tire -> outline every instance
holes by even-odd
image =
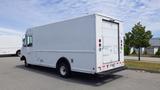
[[[26,62],[28,61],[24,60],[24,63],[25,67],[30,67],[31,65]]]
[[[16,53],[16,56],[20,56],[21,52],[19,49]]]
[[[58,67],[58,72],[61,77],[66,78],[70,77],[71,73],[70,67],[69,67],[68,63],[63,62],[59,64]]]

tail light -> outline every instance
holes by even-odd
[[[101,47],[101,39],[99,39],[99,47]]]
[[[108,69],[108,67],[110,65],[106,65]]]

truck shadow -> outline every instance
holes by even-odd
[[[123,76],[119,75],[110,75],[100,76],[96,76],[88,74],[81,73],[75,72],[72,73],[72,77],[71,78],[67,78],[67,79],[61,77],[57,74],[55,69],[51,68],[44,67],[38,66],[34,66],[26,67],[23,65],[19,65],[15,67],[21,69],[22,69],[32,72],[40,74],[54,78],[68,82],[81,84],[93,86],[98,87],[96,86],[101,86],[105,84],[120,78]]]

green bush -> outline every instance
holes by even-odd
[[[130,53],[130,48],[127,46],[125,46],[124,49],[124,53],[125,55],[129,55]]]
[[[158,56],[160,56],[160,48],[159,48],[155,55]]]

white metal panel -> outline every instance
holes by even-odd
[[[106,21],[102,21],[102,43],[103,41],[102,45],[103,59],[103,63],[114,62],[114,61],[118,61],[118,24]]]
[[[123,47],[124,49],[123,44],[123,31],[122,22],[115,19],[106,17],[101,15],[96,15],[96,45],[97,49],[96,47],[96,59],[97,57],[96,66],[96,71],[97,73],[100,72],[106,71],[111,69],[118,68],[122,66],[124,66],[124,56]],[[105,22],[104,24],[104,21],[114,21],[114,22],[119,24],[119,44],[118,41],[118,32],[115,30],[118,28],[116,24],[111,24],[111,22]],[[115,53],[119,53],[119,60],[118,62],[118,55]],[[99,42],[100,38],[102,41],[103,42]],[[102,45],[100,48],[99,44],[103,44]],[[118,51],[118,46],[116,45],[119,45],[119,52]],[[109,50],[112,49],[112,52]],[[106,47],[103,46],[108,46]],[[112,47],[117,47],[115,48]]]
[[[66,57],[69,61],[73,60],[73,63],[70,62],[72,70],[91,73],[92,71],[94,74],[95,70],[96,58],[95,59],[96,55],[95,34],[95,17],[94,15],[90,15],[88,16],[82,17],[65,21],[55,23],[37,27],[31,29],[27,31],[28,36],[29,35],[32,35],[33,39],[33,47],[29,47],[24,49],[29,53],[27,55],[28,63],[40,65],[44,66],[55,67],[57,60],[61,57]]]

